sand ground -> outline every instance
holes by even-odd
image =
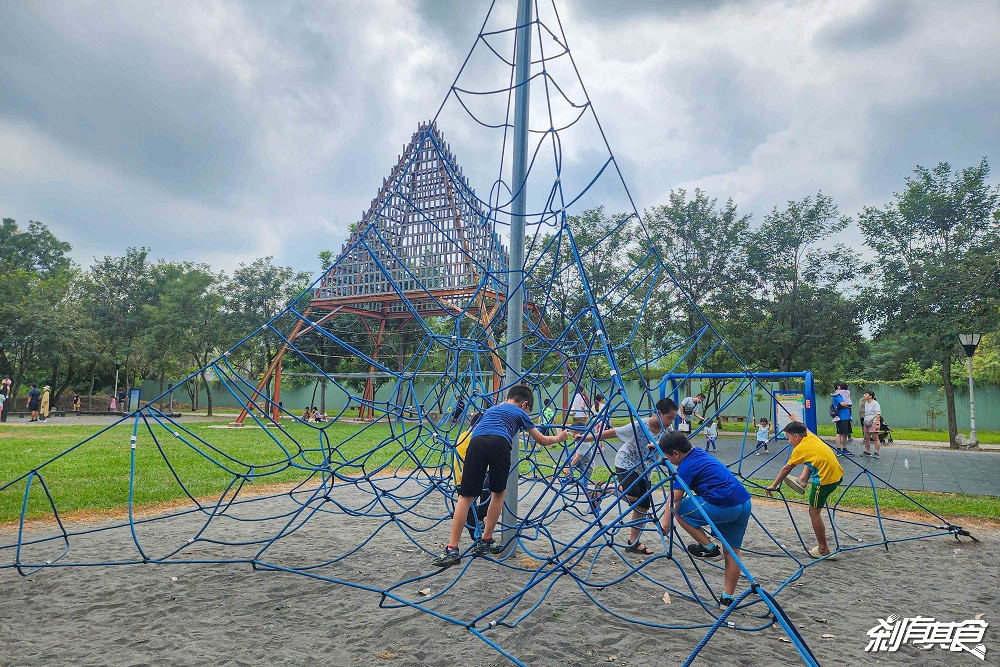
[[[11,569],[0,570],[0,665],[374,665],[510,665],[509,661],[464,628],[412,608],[380,608],[381,595],[288,572],[255,570],[247,563],[187,564],[49,568],[24,578]],[[866,631],[891,613],[959,621],[981,614],[989,623],[986,664],[1000,664],[1000,563],[996,556],[1000,534],[994,526],[973,529],[981,544],[940,537],[844,553],[837,562],[817,562],[777,597],[823,665],[983,665],[971,655],[903,647],[898,653],[865,654]],[[466,622],[523,587],[531,574],[475,558],[457,581],[458,567],[441,572],[429,566],[429,555],[405,538],[396,524],[381,519],[317,513],[299,530],[270,548],[261,559],[287,567],[303,567],[347,554],[375,532],[365,547],[314,572],[380,589],[422,574],[429,578],[394,589],[396,594]],[[704,630],[661,630],[619,620],[593,603],[570,577],[560,577],[536,610],[514,628],[488,628],[485,635],[529,665],[679,665],[704,634]],[[637,574],[622,582],[590,593],[614,611],[652,622],[687,624],[713,621],[700,606],[673,593],[670,605],[662,600],[663,589]],[[754,632],[721,629],[693,664],[734,666],[803,664],[779,628]],[[153,558],[180,548],[186,559],[247,558],[259,551],[261,545],[228,546],[205,540],[186,545],[205,520],[192,515],[137,526],[139,541]],[[72,561],[136,558],[136,549],[127,528],[73,537]],[[251,541],[273,536],[287,519],[264,521],[215,520],[203,537],[227,541]],[[796,569],[793,560],[746,554],[746,563],[763,586],[773,589]],[[795,553],[800,553],[786,509],[782,505],[760,503],[755,515]],[[601,584],[628,571],[619,556],[604,548],[597,557],[589,580]],[[286,512],[296,507],[287,497],[253,502],[233,514],[249,520]],[[641,571],[677,589],[687,590],[676,563],[660,557]],[[420,544],[431,551],[446,538],[446,525],[414,519],[411,523]],[[876,528],[868,518],[843,516],[837,522],[856,538],[877,540]],[[552,527],[553,535],[567,537],[580,531],[580,521],[563,512]],[[22,559],[42,561],[57,554],[56,544],[27,547]],[[775,551],[760,529],[750,527],[747,548]],[[336,491],[346,506],[364,499],[349,487]],[[518,616],[540,597],[533,589],[510,618]],[[894,537],[926,532],[903,524],[891,528]],[[722,574],[706,567],[708,584],[717,587]],[[429,514],[440,516],[440,500],[428,499]],[[740,613],[737,623],[753,626],[761,621]],[[49,534],[46,525],[33,525],[30,537]],[[0,550],[0,565],[12,562],[11,549]],[[11,527],[0,532],[0,544],[12,542]],[[795,509],[800,527],[809,525]],[[76,530],[100,524],[73,524]],[[417,591],[431,589],[430,600]]]

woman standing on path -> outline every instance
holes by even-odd
[[[864,450],[861,456],[871,456],[875,459],[879,459],[879,452],[881,444],[880,432],[881,428],[881,409],[873,390],[866,390],[863,399],[864,411],[863,424]],[[870,442],[875,442],[875,447],[874,454],[870,454]]]
[[[42,421],[49,419],[50,409],[50,386],[43,386],[40,404],[40,417]]]
[[[8,411],[13,408],[14,403],[11,399],[11,381],[9,377],[5,377],[0,385],[0,395],[3,396],[5,408],[0,413],[0,423],[6,423]]]

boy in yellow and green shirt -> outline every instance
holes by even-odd
[[[819,545],[808,550],[813,559],[829,556],[831,552],[827,543],[825,527],[821,512],[829,496],[841,483],[843,476],[843,469],[836,457],[834,450],[817,436],[809,431],[802,422],[791,422],[783,429],[792,447],[788,461],[777,476],[773,484],[764,490],[769,497],[778,489],[783,481],[797,465],[805,465],[799,479],[800,486],[804,487],[809,502],[809,513],[812,524]]]

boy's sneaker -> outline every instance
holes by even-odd
[[[865,457],[870,457],[871,455],[868,451],[864,451],[862,452],[861,452],[860,456]]]
[[[735,602],[735,597],[724,594],[720,596],[719,608],[725,610]]]
[[[723,557],[722,552],[718,545],[712,544],[708,547],[704,547],[696,543],[688,546],[687,549],[690,555],[696,558],[706,560],[717,560]]]
[[[447,547],[444,552],[432,561],[432,564],[437,567],[445,568],[460,564],[461,560],[460,550],[456,547]]]
[[[880,457],[879,452],[878,454],[877,452],[872,455],[872,458],[877,459],[881,458]]]
[[[472,556],[496,555],[501,553],[501,545],[494,539],[486,540],[479,538],[474,544],[470,552]]]

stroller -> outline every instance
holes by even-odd
[[[892,434],[892,430],[884,419],[882,418],[879,433],[879,437],[883,444],[890,444],[894,442]]]

